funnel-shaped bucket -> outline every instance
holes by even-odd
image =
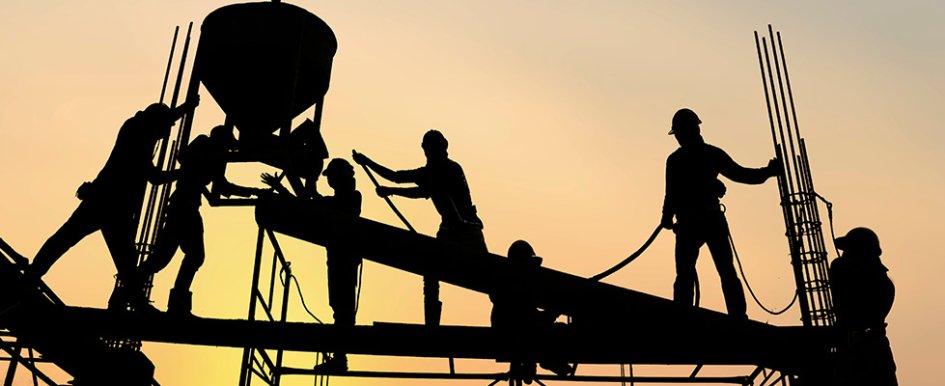
[[[230,5],[218,9],[207,16],[202,25],[200,41],[194,71],[217,103],[241,132],[255,135],[272,133],[278,126],[299,115],[321,99],[328,90],[333,57],[337,49],[337,40],[331,28],[317,16],[299,7],[285,3],[263,2]]]

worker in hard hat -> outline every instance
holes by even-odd
[[[869,385],[886,386],[897,385],[896,368],[886,331],[886,318],[891,309],[895,295],[895,288],[887,273],[888,269],[879,258],[882,253],[877,234],[869,228],[853,228],[845,235],[835,240],[836,247],[844,253],[830,264],[829,273],[837,327],[843,334],[838,348],[835,385]]]
[[[167,306],[167,313],[184,316],[191,316],[192,302],[191,286],[198,270],[204,262],[205,258],[203,219],[199,213],[203,194],[213,199],[222,196],[258,197],[270,193],[269,189],[245,187],[231,183],[225,178],[226,162],[226,154],[234,148],[236,142],[233,136],[232,127],[223,125],[212,128],[210,136],[200,135],[181,150],[179,176],[174,191],[169,198],[164,225],[161,229],[154,251],[141,265],[140,272],[144,277],[155,274],[165,268],[173,257],[178,248],[185,254],[173,287],[170,291]],[[212,192],[207,192],[207,186],[212,183]]]
[[[440,131],[430,130],[424,134],[421,146],[428,162],[418,169],[394,171],[375,162],[363,154],[353,151],[353,160],[377,172],[381,177],[396,183],[415,183],[414,187],[377,187],[377,194],[381,196],[397,195],[410,198],[430,198],[441,217],[441,222],[436,239],[464,247],[476,252],[486,253],[487,249],[482,231],[483,225],[472,202],[471,194],[461,165],[448,157],[448,141]],[[427,276],[424,279],[424,299],[425,321],[426,325],[439,325],[442,303],[439,299],[439,283],[435,277]]]
[[[354,252],[350,239],[332,240],[327,246],[327,275],[329,304],[333,311],[334,325],[345,328],[354,326],[356,313],[356,287],[358,283],[358,269],[362,262],[362,258]],[[362,198],[361,194],[356,188],[356,182],[352,165],[343,159],[335,158],[330,161],[322,174],[327,178],[329,186],[333,189],[333,195],[316,198],[316,203],[343,214],[355,217],[360,216]],[[331,358],[315,367],[315,371],[321,374],[334,374],[347,372],[347,357],[345,351],[336,351]]]
[[[169,182],[176,178],[176,173],[162,171],[153,164],[152,158],[158,141],[167,138],[174,123],[186,113],[192,112],[199,102],[197,97],[173,109],[162,103],[154,103],[125,121],[120,129],[113,150],[95,180],[81,184],[75,195],[82,201],[70,217],[42,246],[36,254],[31,264],[25,271],[28,277],[39,279],[46,274],[55,262],[86,236],[100,230],[116,267],[119,284],[109,300],[109,309],[125,309],[129,306],[146,306],[148,302],[142,288],[130,282],[135,276],[138,255],[135,246],[135,236],[147,182],[161,184]]]
[[[533,346],[550,333],[559,314],[550,310],[540,310],[535,302],[537,288],[530,280],[534,273],[542,263],[542,258],[537,256],[533,248],[527,241],[517,240],[509,247],[508,254],[509,270],[513,276],[510,280],[503,280],[496,283],[490,296],[493,306],[490,319],[492,327],[496,329],[502,340],[509,345],[510,377],[531,384],[536,374],[535,350]],[[573,367],[563,360],[557,359],[546,359],[541,361],[541,367],[551,371],[560,376],[566,376],[573,373]]]
[[[674,135],[680,147],[668,157],[666,168],[666,189],[661,223],[663,227],[674,230],[676,237],[675,253],[676,275],[674,286],[674,301],[690,306],[694,305],[694,289],[696,278],[696,263],[701,245],[708,245],[715,266],[719,274],[728,314],[740,318],[746,318],[746,304],[743,289],[733,265],[733,253],[728,239],[729,233],[727,222],[720,205],[720,199],[726,189],[717,176],[722,175],[733,181],[748,184],[760,184],[781,172],[781,163],[773,158],[766,167],[756,169],[741,167],[722,149],[705,143],[700,132],[701,119],[692,110],[684,108],[677,111],[673,117],[670,135]]]

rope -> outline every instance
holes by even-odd
[[[841,254],[840,253],[836,246],[836,238],[834,229],[833,212],[833,204],[822,196],[815,192],[814,195],[817,199],[819,199],[825,203],[828,213],[828,217],[830,228],[831,236],[835,249],[837,256]]]
[[[745,273],[733,239],[731,235],[731,231],[727,227],[728,240],[732,248],[733,253],[743,281],[752,298],[758,306],[766,312],[772,315],[779,315],[784,313],[792,307],[796,302],[798,298],[797,292],[795,292],[791,301],[782,309],[776,311],[768,308],[759,300],[749,282]]]
[[[653,242],[661,231],[662,226],[658,225],[654,231],[638,250],[623,260],[612,267],[591,278],[591,280],[598,281],[616,272],[621,269],[641,255]]]
[[[303,308],[314,320],[320,324],[325,324],[312,312],[311,312],[306,303],[300,287],[300,283],[295,275],[288,275],[289,280],[287,285],[285,278],[283,277],[286,271],[286,267],[283,266],[280,270],[280,280],[284,286],[289,285],[294,281],[295,282],[295,286],[299,295]]]

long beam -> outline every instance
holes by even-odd
[[[626,343],[638,346],[649,337],[658,337],[644,347],[653,352],[667,354],[659,359],[665,363],[708,363],[716,360],[714,356],[751,358],[749,363],[777,369],[794,368],[802,362],[827,355],[829,344],[827,339],[801,339],[801,334],[784,334],[785,330],[757,322],[736,319],[714,311],[678,305],[669,300],[541,267],[525,270],[512,266],[505,257],[489,253],[480,253],[438,240],[363,218],[346,216],[307,201],[273,199],[257,204],[256,219],[261,227],[309,242],[329,247],[345,243],[366,259],[419,275],[436,277],[442,281],[478,292],[501,295],[510,283],[518,283],[518,288],[528,289],[538,307],[572,316],[577,326],[589,331],[605,331],[596,347],[619,346],[607,342],[613,336],[621,335],[636,338]]]
[[[328,352],[343,351],[353,354],[419,357],[446,357],[503,360],[524,356],[539,359],[558,359],[582,363],[690,364],[757,365],[756,351],[732,350],[712,337],[691,340],[671,331],[638,331],[618,329],[584,328],[577,326],[556,326],[546,331],[532,333],[527,336],[505,336],[488,327],[452,326],[433,327],[421,325],[380,323],[370,326],[339,327],[334,325],[293,322],[278,323],[272,322],[172,316],[164,313],[117,312],[88,308],[64,307],[50,314],[52,318],[34,322],[41,328],[57,328],[72,335],[111,338],[130,338],[156,342],[229,347],[247,347],[304,352]],[[815,354],[816,350],[803,348],[803,343],[823,339],[810,330],[796,327],[782,327],[775,330],[782,340],[795,343],[779,347],[800,355]],[[806,364],[800,361],[788,364],[787,369],[796,369]]]

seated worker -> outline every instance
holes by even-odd
[[[356,313],[356,287],[358,283],[358,269],[362,262],[362,258],[352,251],[349,240],[341,239],[327,245],[327,275],[329,304],[332,309],[335,326],[348,328],[354,326]],[[361,194],[356,188],[356,182],[352,165],[343,159],[335,158],[330,161],[323,173],[334,193],[330,196],[319,196],[314,199],[315,204],[355,217],[360,216],[362,198]],[[331,358],[315,366],[315,371],[321,375],[339,374],[347,371],[347,357],[345,351],[337,351]],[[288,194],[288,190],[278,182],[280,177],[264,174],[262,180],[281,194]]]
[[[491,324],[505,341],[514,348],[511,360],[509,374],[510,378],[523,381],[530,385],[535,377],[536,363],[529,353],[531,344],[541,338],[542,334],[549,332],[559,314],[546,310],[539,310],[534,300],[534,291],[538,290],[527,280],[530,276],[530,271],[538,268],[542,262],[542,258],[537,256],[529,243],[523,240],[517,240],[509,247],[508,258],[517,281],[500,283],[496,289],[490,296],[493,306],[491,317]],[[546,361],[541,363],[541,367],[551,371],[560,376],[570,375],[573,370],[570,365],[562,361]]]
[[[203,221],[199,209],[201,205],[201,194],[211,195],[207,190],[207,186],[212,183],[214,195],[247,197],[267,194],[271,190],[239,186],[229,182],[225,177],[226,161],[225,156],[234,146],[235,140],[230,126],[217,126],[212,129],[209,137],[202,134],[181,150],[179,176],[174,192],[170,196],[164,225],[161,230],[153,254],[140,266],[140,273],[145,276],[156,274],[168,265],[179,247],[185,255],[168,301],[168,313],[180,315],[191,315],[192,297],[190,289],[195,275],[205,258]]]
[[[863,385],[892,386],[897,385],[896,366],[886,333],[886,318],[891,309],[895,295],[895,287],[887,274],[888,270],[879,258],[882,253],[877,235],[869,228],[854,228],[845,235],[835,240],[835,246],[844,253],[831,263],[829,273],[836,316],[836,325],[843,335],[837,351],[837,362],[834,385]]]

